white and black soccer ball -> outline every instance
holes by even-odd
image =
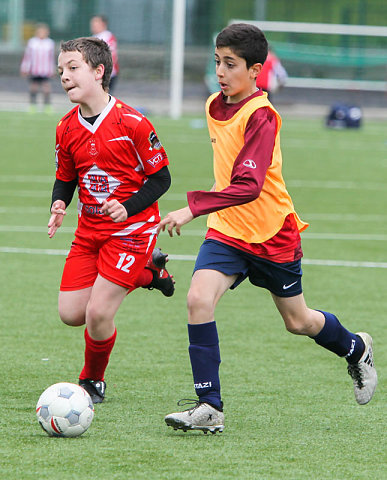
[[[83,434],[87,430],[91,424],[94,416],[94,407],[90,395],[81,386],[71,383],[57,383],[47,388],[41,395],[37,403],[36,410],[37,417],[40,424],[44,431],[50,436],[65,437],[76,437]]]

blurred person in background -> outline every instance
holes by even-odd
[[[94,36],[105,41],[109,46],[111,51],[113,63],[113,68],[110,80],[109,87],[109,92],[112,93],[116,85],[117,77],[118,79],[119,68],[117,46],[117,40],[115,36],[108,28],[108,22],[107,18],[103,15],[96,15],[91,18],[90,23],[90,30]]]
[[[36,112],[37,95],[41,90],[43,94],[44,108],[46,112],[51,112],[51,87],[50,78],[54,76],[56,71],[55,62],[55,45],[53,40],[49,38],[50,32],[48,25],[40,23],[36,26],[35,36],[29,39],[25,50],[20,69],[21,75],[29,78],[30,112]]]
[[[279,59],[269,47],[267,58],[265,62],[262,67],[262,69],[256,80],[256,86],[260,88],[268,93],[268,99],[272,100],[271,96],[283,86],[286,82],[288,75],[285,69],[281,63]]]

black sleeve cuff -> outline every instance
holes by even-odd
[[[70,204],[73,197],[74,192],[77,186],[78,180],[77,178],[68,182],[56,179],[53,187],[52,196],[51,206],[57,200],[62,200],[66,203],[66,207]]]

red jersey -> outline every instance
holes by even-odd
[[[125,222],[115,223],[109,216],[102,214],[100,208],[104,200],[116,199],[121,203],[136,193],[147,180],[147,176],[157,172],[169,163],[166,153],[156,135],[154,128],[147,118],[137,111],[111,96],[111,100],[92,125],[82,117],[78,106],[71,110],[58,124],[56,135],[56,178],[63,181],[71,181],[78,177],[79,212],[79,226],[96,229],[109,235],[119,235],[138,234],[152,231],[160,220],[159,210],[156,202],[141,212],[128,218]]]
[[[284,85],[288,76],[286,71],[278,58],[274,53],[269,51],[267,57],[267,58],[262,67],[262,69],[256,80],[256,86],[268,92],[275,92],[280,86]]]

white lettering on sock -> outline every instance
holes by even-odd
[[[350,357],[353,353],[355,348],[356,341],[357,340],[353,339],[352,340],[351,346],[349,352],[345,357],[346,358]]]
[[[208,388],[212,386],[212,382],[211,381],[207,382],[195,383],[194,386],[195,389],[199,389]]]

